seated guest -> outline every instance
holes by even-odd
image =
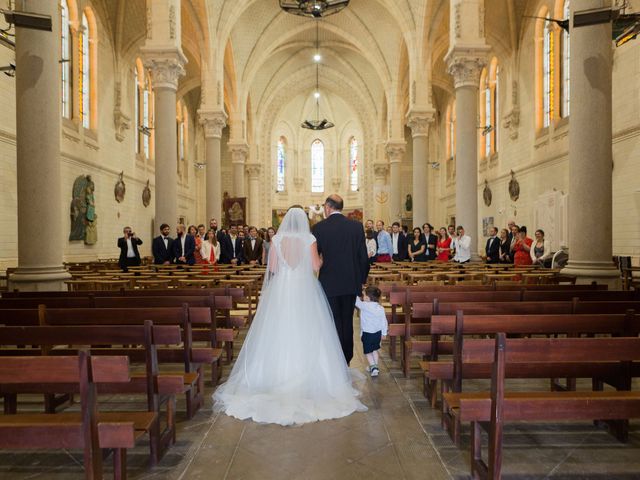
[[[415,262],[421,262],[426,261],[425,251],[426,249],[426,244],[421,230],[419,227],[415,227],[413,231],[413,237],[410,241],[408,247],[408,254],[410,261]]]
[[[170,230],[170,226],[165,223],[160,226],[161,235],[153,239],[152,246],[152,253],[154,260],[154,264],[159,265],[169,265],[172,261],[172,247],[173,239],[169,237]]]
[[[392,256],[393,248],[392,244],[391,237],[384,227],[384,222],[381,220],[377,220],[376,227],[378,232],[377,237],[378,248],[376,262],[383,263],[390,263],[392,260]]]
[[[252,225],[249,229],[249,236],[245,239],[243,248],[244,260],[248,263],[252,265],[257,264],[262,262],[263,254],[263,240],[259,238],[257,228]]]
[[[400,228],[399,222],[394,222],[392,225],[392,231],[391,236],[393,251],[392,259],[395,261],[402,261],[406,260],[407,256],[407,242],[406,238],[402,232]]]
[[[377,244],[374,232],[371,228],[366,231],[366,240],[367,252],[370,264],[374,264],[376,260],[377,248]]]
[[[434,227],[428,223],[423,224],[423,235],[425,242],[426,248],[425,252],[425,256],[426,260],[433,260],[436,258],[437,236],[432,233]]]
[[[526,226],[521,226],[518,232],[518,236],[512,248],[513,257],[515,266],[522,265],[532,265],[532,259],[530,253],[532,243],[532,239],[527,236],[527,230]]]
[[[220,256],[220,245],[217,240],[216,233],[212,230],[207,231],[206,239],[202,243],[200,250],[201,255],[203,262],[210,265],[214,265],[218,263]]]
[[[195,258],[194,254],[195,250],[195,240],[193,236],[186,233],[184,224],[178,224],[177,229],[177,237],[173,243],[173,252],[174,262],[177,264],[195,265]]]
[[[539,264],[542,266],[550,266],[552,256],[553,252],[551,250],[550,244],[544,237],[544,230],[538,229],[535,233],[535,239],[530,250],[530,254],[533,264]]]
[[[455,241],[455,247],[456,251],[454,256],[453,261],[459,263],[466,263],[470,261],[471,257],[471,236],[465,235],[465,231],[462,226],[458,226],[456,230],[457,235]]]
[[[486,259],[486,263],[492,264],[499,263],[500,259],[500,241],[497,236],[497,227],[490,227],[490,236],[486,243],[485,249]]]
[[[134,266],[138,266],[142,263],[138,249],[138,246],[143,243],[132,230],[130,226],[123,229],[124,236],[119,238],[116,245],[120,248],[119,265],[124,272],[128,272],[128,267]]]
[[[439,230],[439,238],[436,247],[437,256],[436,260],[441,262],[445,262],[449,261],[451,248],[450,248],[452,240],[447,231],[443,226]]]
[[[500,233],[499,256],[499,263],[509,264],[514,262],[511,256],[511,246],[509,238],[509,233],[507,229],[502,229]]]

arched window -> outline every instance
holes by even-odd
[[[154,133],[153,126],[153,96],[150,75],[144,68],[140,59],[137,59],[134,70],[135,84],[135,104],[134,111],[136,126],[135,130],[136,136],[136,141],[135,145],[137,154],[142,154],[147,158],[152,158]]]
[[[499,114],[498,113],[498,99],[499,93],[498,88],[499,70],[497,58],[494,56],[488,68],[483,69],[480,82],[480,95],[481,145],[480,151],[483,158],[488,158],[497,152],[497,135]]]
[[[276,191],[281,192],[285,191],[286,179],[285,181],[286,155],[286,137],[280,137],[277,143],[276,166],[277,179],[276,180]]]
[[[350,183],[350,189],[354,192],[358,191],[359,187],[359,180],[358,176],[359,172],[359,160],[358,156],[359,152],[358,147],[358,142],[355,137],[352,137],[349,143],[349,161]]]
[[[570,40],[569,33],[565,30],[561,30],[562,53],[561,68],[561,117],[565,118],[569,116],[570,112]],[[568,19],[570,15],[570,0],[565,0],[563,6],[563,19]]]
[[[96,112],[97,100],[97,29],[95,17],[91,8],[87,7],[83,13],[81,24],[81,32],[79,44],[79,107],[82,126],[87,129],[95,129],[97,117]]]
[[[313,193],[320,193],[324,192],[324,146],[321,140],[317,139],[312,143],[311,150],[311,185]]]
[[[60,4],[61,10],[61,111],[63,118],[72,119],[72,106],[73,102],[72,89],[72,71],[73,65],[72,60],[72,41],[70,12],[67,0],[61,0]]]
[[[455,104],[455,100],[451,100],[447,108],[446,117],[446,153],[447,159],[454,158],[455,156],[456,130],[456,119]]]

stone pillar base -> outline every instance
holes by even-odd
[[[562,275],[573,275],[577,276],[576,284],[588,284],[594,282],[601,284],[607,284],[611,290],[621,290],[621,284],[620,273],[611,262],[602,262],[570,261],[566,267],[560,271]]]
[[[66,291],[67,287],[64,282],[73,277],[61,266],[59,267],[41,267],[37,268],[31,267],[25,267],[17,269],[8,280],[8,284],[9,290],[32,291]]]

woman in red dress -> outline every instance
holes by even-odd
[[[530,251],[533,240],[527,236],[527,229],[524,225],[519,228],[518,236],[512,248],[514,263],[515,266],[522,265],[532,265],[532,260],[530,255]]]
[[[188,229],[188,234],[193,236],[195,241],[195,248],[194,255],[196,264],[201,264],[205,263],[202,258],[200,251],[203,242],[203,238],[201,238],[195,225],[190,225]]]
[[[452,240],[449,236],[446,229],[442,226],[439,230],[439,238],[436,246],[437,256],[436,260],[441,262],[445,262],[449,261],[449,257],[451,249],[450,247]]]

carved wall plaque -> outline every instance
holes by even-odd
[[[149,206],[151,199],[150,179],[149,181],[148,179],[146,185],[144,188],[142,192],[142,201],[143,205],[145,208]]]
[[[487,180],[485,180],[485,186],[483,192],[483,196],[484,202],[487,207],[491,205],[492,201],[492,192],[490,188]]]
[[[116,183],[114,188],[114,192],[115,198],[118,203],[121,203],[124,199],[126,191],[126,187],[124,182],[123,179],[123,173],[122,171],[119,175],[118,181]]]
[[[511,179],[509,183],[508,188],[511,200],[515,202],[519,199],[520,189],[519,183],[515,178],[515,174],[512,169],[511,172]]]

